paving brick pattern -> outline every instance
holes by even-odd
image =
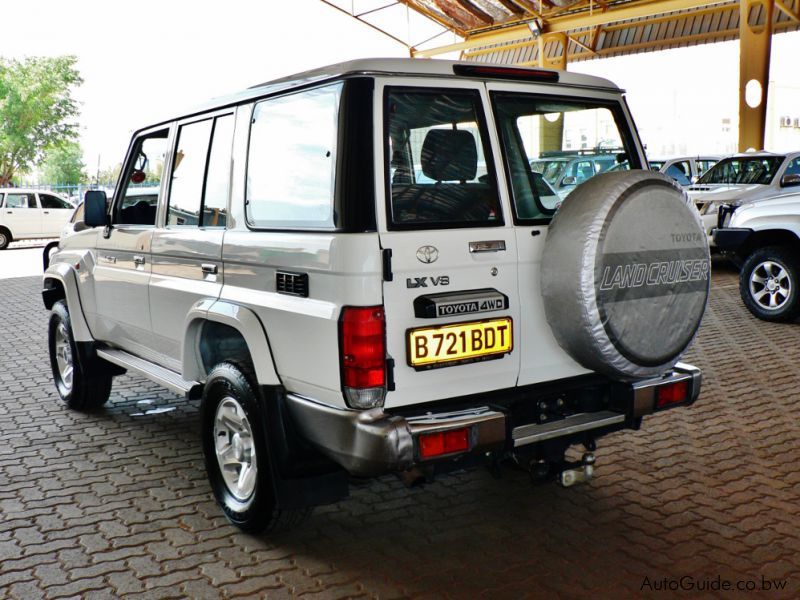
[[[788,587],[778,597],[800,596],[800,413],[800,326],[757,322],[740,304],[735,273],[723,268],[714,275],[712,302],[698,339],[687,359],[705,370],[704,392],[696,406],[648,418],[642,431],[613,434],[600,442],[596,481],[568,490],[553,485],[533,487],[526,474],[508,469],[499,481],[483,470],[444,476],[422,488],[407,489],[392,475],[352,489],[349,500],[320,509],[297,531],[269,537],[244,535],[226,523],[214,503],[205,479],[198,439],[198,407],[134,376],[119,377],[108,406],[93,415],[70,412],[59,406],[50,377],[45,342],[46,313],[40,303],[37,277],[0,281],[0,598],[187,598],[291,597],[318,598],[369,597],[625,597],[647,592],[665,578],[691,576],[694,580],[739,580],[788,579]]]

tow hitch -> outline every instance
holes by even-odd
[[[569,487],[579,483],[589,482],[592,479],[594,470],[595,458],[593,453],[588,452],[583,454],[581,461],[564,464],[567,468],[562,469],[558,476],[558,480],[561,485],[565,487]]]

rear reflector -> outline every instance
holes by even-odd
[[[382,305],[370,307],[344,307],[340,321],[340,354],[343,388],[349,405],[353,408],[371,408],[383,405],[386,389],[386,344],[385,317]]]
[[[469,450],[469,428],[463,428],[448,431],[423,434],[419,436],[418,441],[419,455],[421,459],[428,459],[440,456],[461,452],[465,452]]]
[[[471,65],[457,64],[453,66],[454,74],[462,76],[503,79],[536,81],[559,82],[559,73],[555,71],[514,67],[504,67]]]
[[[663,408],[670,405],[684,402],[689,399],[689,381],[684,380],[660,386],[657,390],[656,397],[656,408]]]

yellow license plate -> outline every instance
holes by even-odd
[[[494,358],[507,354],[513,350],[512,321],[510,317],[480,321],[414,329],[408,331],[408,361],[410,366],[417,368],[427,368]]]

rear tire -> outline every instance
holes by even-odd
[[[780,322],[795,320],[800,314],[800,265],[791,249],[778,246],[768,246],[755,251],[744,261],[740,273],[740,294],[745,305],[754,316],[765,321]]]
[[[7,248],[9,244],[14,240],[11,234],[8,230],[4,228],[0,228],[0,250],[3,250]]]
[[[60,399],[68,408],[80,411],[87,411],[98,408],[107,402],[110,395],[113,377],[105,370],[93,351],[89,352],[79,347],[74,340],[69,312],[65,300],[60,300],[53,305],[48,328],[48,341],[51,367],[56,388]]]
[[[242,530],[252,533],[287,530],[297,526],[311,514],[311,508],[286,510],[278,508],[277,505],[270,461],[265,412],[262,408],[260,392],[251,373],[239,366],[224,361],[211,370],[204,388],[201,410],[202,444],[206,468],[214,496],[229,521]]]

